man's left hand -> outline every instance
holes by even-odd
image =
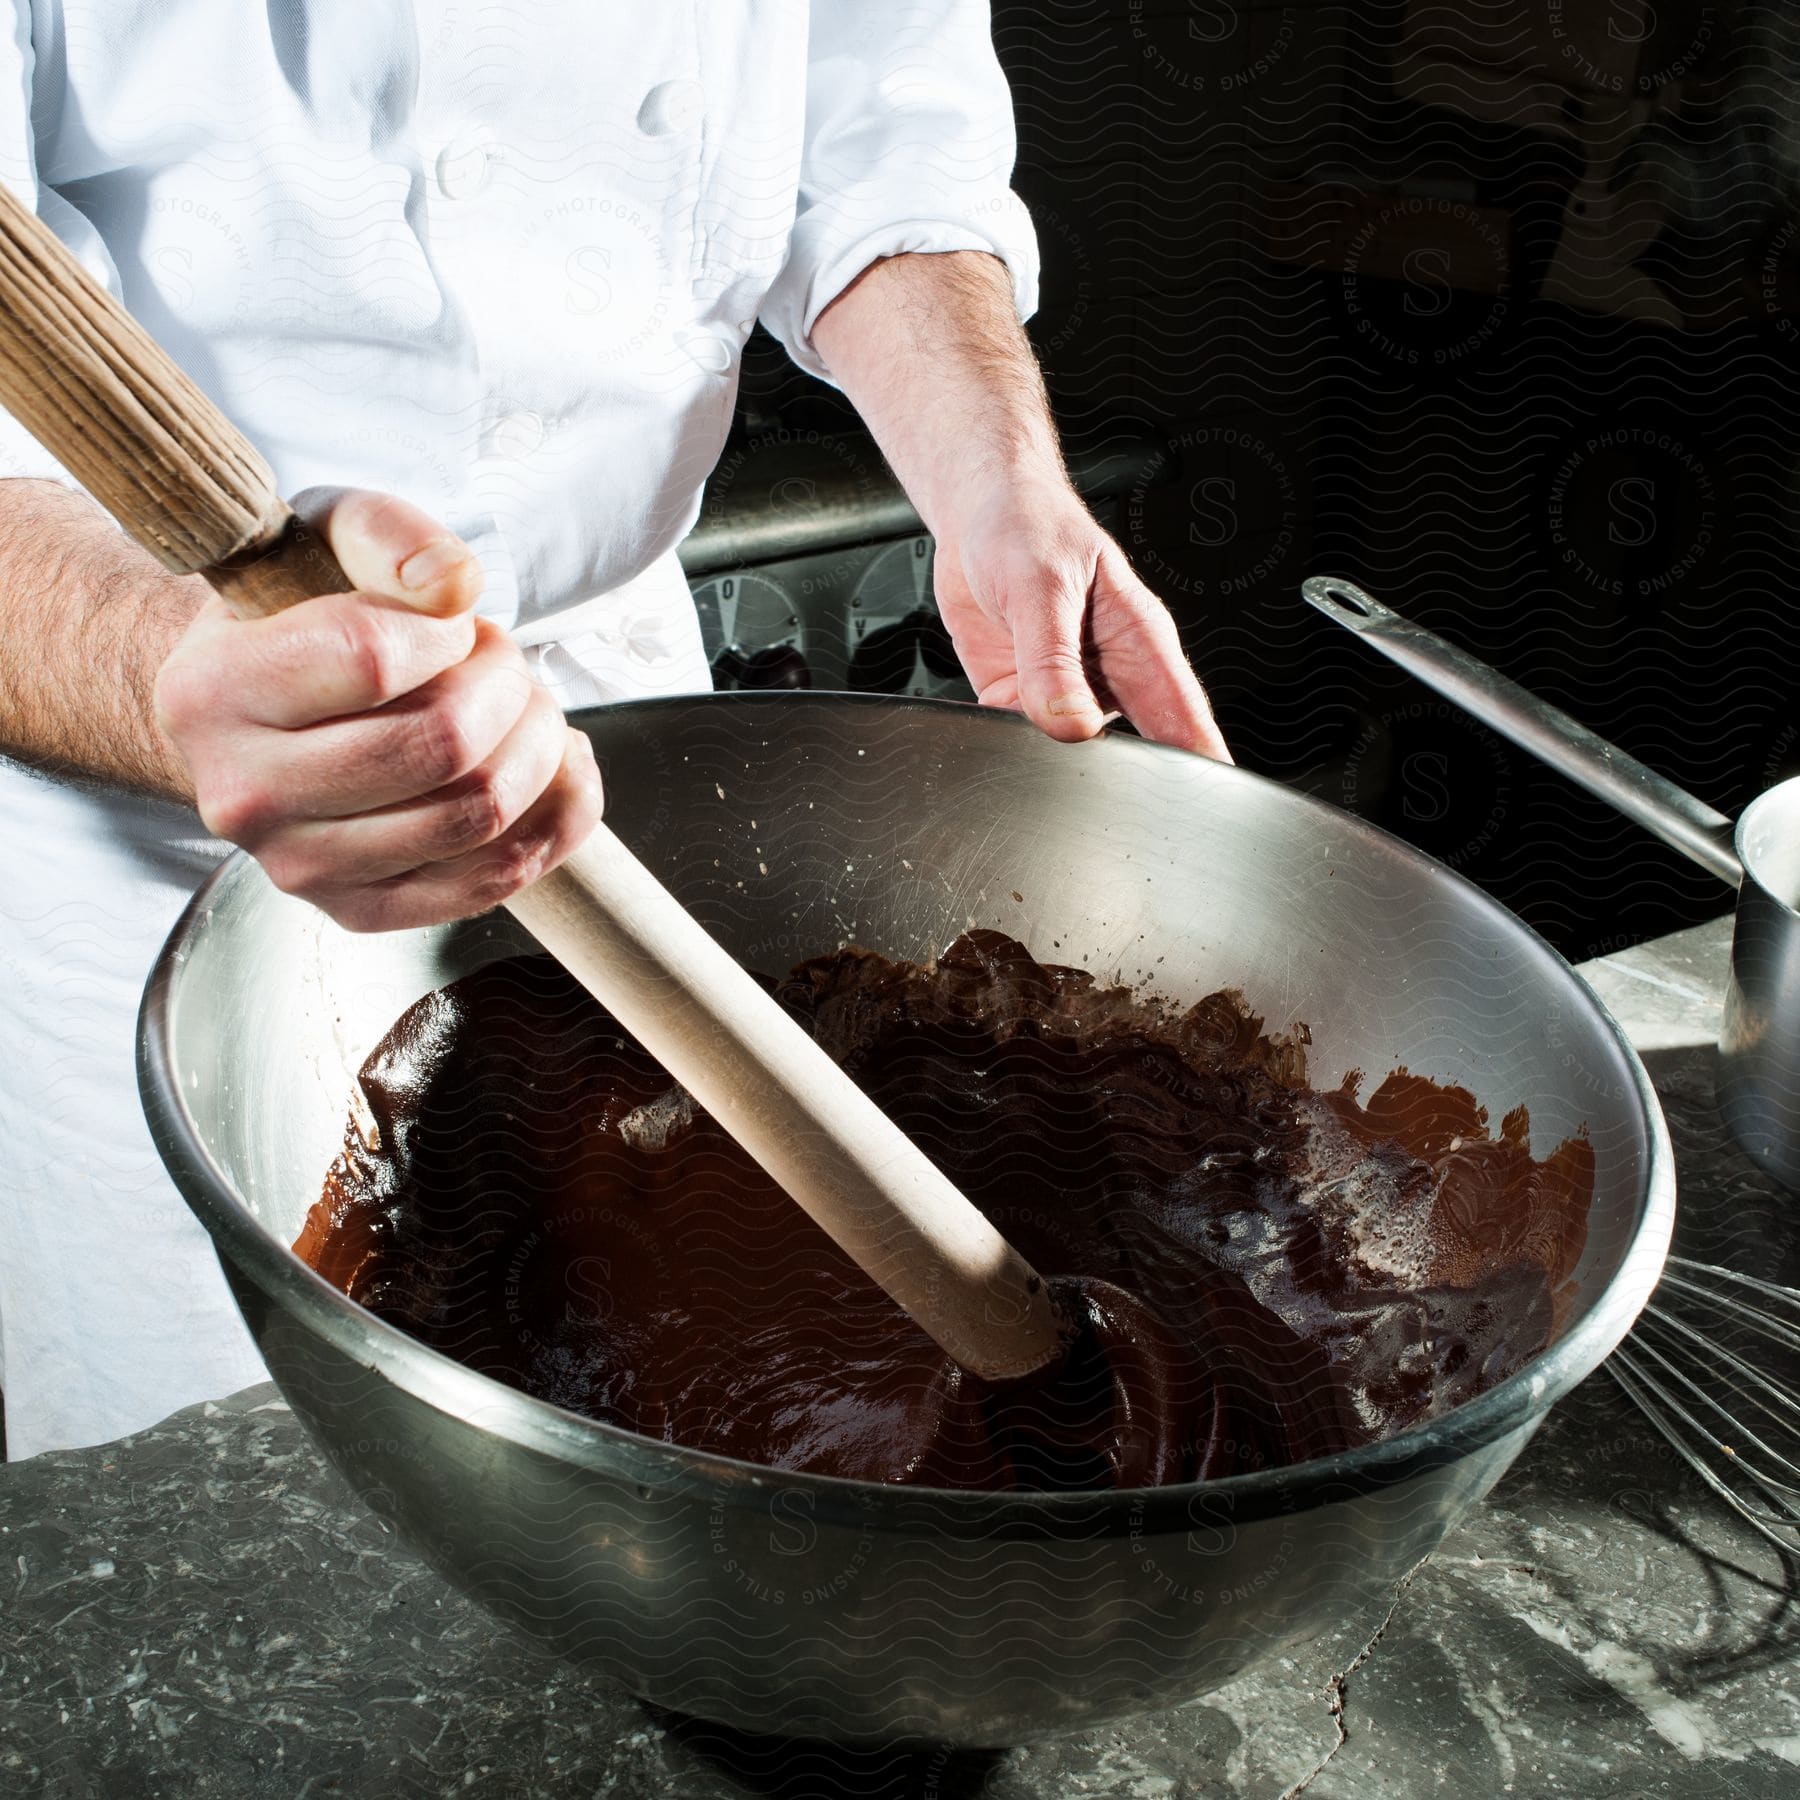
[[[1010,483],[967,510],[968,525],[955,536],[940,536],[935,567],[938,608],[981,703],[1021,710],[1051,737],[1070,742],[1095,736],[1111,712],[1122,712],[1145,737],[1228,761],[1232,760],[1203,690],[1183,652],[1176,627],[1166,608],[1137,577],[1124,553],[1064,479],[1048,476]]]

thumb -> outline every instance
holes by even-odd
[[[314,488],[294,499],[295,511],[321,532],[355,591],[397,601],[420,613],[447,618],[470,611],[480,596],[483,579],[480,564],[465,544],[424,511],[397,497],[367,490]]]
[[[1051,737],[1068,742],[1085,740],[1100,733],[1107,715],[1088,678],[1084,665],[1084,636],[1091,572],[1066,572],[1045,565],[1010,583],[1002,598],[1001,611],[1012,634],[1018,676],[1019,702],[1029,718]]]

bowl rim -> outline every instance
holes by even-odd
[[[1585,1314],[1566,1335],[1484,1394],[1379,1442],[1284,1466],[1170,1486],[1050,1493],[928,1488],[777,1469],[657,1440],[557,1407],[468,1367],[368,1313],[262,1227],[205,1146],[172,1065],[173,1007],[189,939],[223,893],[245,879],[266,879],[242,849],[225,860],[194,893],[158,954],[142,997],[136,1032],[139,1089],[151,1133],[170,1176],[211,1237],[219,1258],[340,1352],[430,1406],[526,1449],[643,1486],[734,1494],[750,1505],[771,1489],[808,1491],[819,1519],[865,1526],[929,1506],[933,1525],[983,1536],[1008,1528],[1091,1536],[1096,1518],[1125,1517],[1135,1533],[1189,1527],[1197,1499],[1241,1522],[1296,1512],[1325,1500],[1393,1485],[1539,1423],[1552,1404],[1593,1371],[1623,1339],[1659,1280],[1672,1235],[1676,1184],[1672,1148],[1660,1103],[1640,1056],[1596,993],[1545,939],[1467,878],[1358,816],[1249,770],[1213,763],[1223,778],[1260,785],[1317,814],[1337,832],[1377,842],[1463,894],[1502,932],[1523,942],[1602,1024],[1629,1077],[1649,1149],[1640,1184],[1640,1216],[1613,1274]],[[806,690],[683,695],[624,700],[569,713],[577,728],[590,716],[704,704],[741,709],[799,705],[977,713],[998,729],[1037,730],[1021,714],[946,700]],[[1155,756],[1188,757],[1194,754],[1122,733],[1106,734]]]

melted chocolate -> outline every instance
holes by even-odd
[[[409,1008],[363,1067],[360,1110],[294,1249],[338,1288],[422,1341],[529,1394],[651,1437],[785,1469],[952,1488],[1141,1486],[1271,1467],[1375,1440],[1465,1401],[1521,1366],[1549,1340],[1585,1237],[1594,1161],[1582,1136],[1533,1161],[1522,1109],[1493,1134],[1472,1095],[1396,1070],[1363,1104],[1354,1075],[1335,1093],[1306,1086],[1303,1027],[1282,1038],[1223,991],[1181,1014],[1073,969],[1042,965],[1000,933],[972,931],[926,968],[850,949],[801,964],[773,991],[1047,1278],[1075,1327],[1067,1355],[1027,1382],[990,1387],[951,1363],[553,961],[539,957],[490,964]]]

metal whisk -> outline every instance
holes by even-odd
[[[1800,1290],[1713,1265],[1671,1255],[1655,1294],[1628,1338],[1604,1365],[1649,1421],[1728,1506],[1788,1555],[1800,1554],[1800,1396],[1765,1366],[1771,1346],[1800,1354]]]

